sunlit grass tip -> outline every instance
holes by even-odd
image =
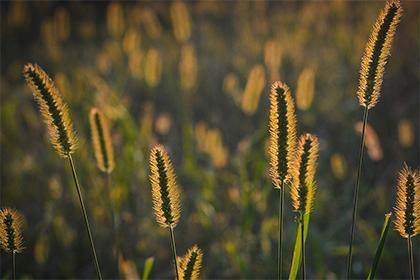
[[[397,0],[388,0],[384,8],[380,13],[374,25],[366,47],[364,55],[362,59],[358,92],[357,93],[360,105],[368,108],[369,109],[375,106],[379,98],[384,72],[386,63],[390,55],[390,51],[397,26],[401,18],[403,10],[399,1]]]
[[[51,142],[61,157],[66,157],[75,151],[77,144],[77,140],[70,117],[67,105],[63,101],[58,91],[53,82],[45,72],[36,64],[27,63],[23,69],[23,74],[40,108],[43,119],[47,126]]]
[[[276,188],[280,188],[283,182],[290,180],[292,175],[292,167],[295,154],[296,142],[296,120],[294,100],[287,85],[281,82],[273,82],[269,98],[270,102],[269,121],[270,145],[269,143],[270,165],[270,173],[273,183]]]
[[[162,145],[156,145],[151,149],[150,156],[150,179],[152,190],[153,206],[157,222],[163,227],[175,227],[179,221],[180,215],[180,195],[176,180],[176,176],[170,159],[165,149]]]
[[[319,146],[317,137],[308,133],[306,133],[300,137],[297,150],[295,162],[293,166],[293,181],[291,191],[291,196],[294,210],[306,214],[310,213],[313,207],[313,202],[316,189],[315,176]]]
[[[179,273],[180,279],[185,280],[192,280],[199,279],[199,277],[202,261],[203,252],[199,249],[197,245],[192,246],[183,257],[179,257]]]
[[[405,164],[403,168],[399,173],[397,186],[396,201],[394,209],[396,218],[394,221],[395,228],[403,238],[412,237],[420,233],[420,170],[414,170],[410,168]]]
[[[92,108],[89,115],[89,119],[91,132],[92,142],[94,149],[95,156],[98,168],[102,171],[107,173],[111,173],[114,168],[115,164],[114,159],[114,155],[108,122],[105,116],[100,110],[96,108]]]
[[[0,210],[0,238],[1,248],[7,252],[12,253],[20,253],[24,248],[23,244],[22,231],[22,227],[24,220],[23,216],[18,211],[8,208],[4,208]]]

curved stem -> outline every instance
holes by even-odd
[[[410,275],[410,279],[414,280],[415,279],[414,268],[414,262],[413,255],[412,242],[410,234],[407,239],[408,252],[409,256]]]
[[[171,244],[173,255],[173,261],[175,268],[176,275],[176,279],[179,280],[178,265],[177,260],[177,256],[175,242],[173,228],[174,227],[170,226],[170,230]]]
[[[283,181],[281,187],[279,190],[279,203],[278,224],[278,265],[277,269],[278,275],[278,279],[282,279],[282,251],[283,231],[283,220],[284,190],[284,183]]]
[[[102,279],[102,277],[96,252],[91,232],[88,218],[83,199],[78,180],[73,160],[70,154],[68,154],[69,161],[72,171],[72,173],[77,192],[83,215],[86,228],[89,238],[92,251],[94,258],[97,275],[99,279]]]
[[[15,259],[16,253],[14,250],[12,253],[12,264],[13,276],[13,280],[17,279],[16,278],[16,263]]]
[[[305,259],[305,240],[304,235],[305,237],[304,230],[304,214],[302,211],[300,215],[301,230],[302,234],[301,235],[301,246],[302,264],[302,278],[303,280],[306,279]]]
[[[359,162],[357,174],[356,183],[354,188],[353,199],[353,205],[352,220],[350,237],[349,244],[349,248],[347,262],[347,274],[345,278],[350,279],[351,275],[352,259],[352,252],[355,230],[357,214],[358,194],[361,174],[362,168],[363,156],[365,137],[365,131],[367,122],[368,114],[368,109],[369,108],[365,107],[363,118],[363,124],[361,142],[359,153]]]

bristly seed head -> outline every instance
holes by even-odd
[[[379,15],[374,25],[362,59],[358,92],[357,93],[360,105],[368,108],[369,109],[375,106],[379,98],[384,72],[386,63],[390,55],[391,46],[396,29],[402,15],[402,8],[400,2],[397,0],[389,0],[384,8]]]
[[[175,227],[179,221],[180,215],[180,196],[178,187],[176,181],[176,176],[169,157],[163,146],[157,145],[151,149],[150,156],[150,176],[149,176],[152,189],[153,206],[157,222],[163,227]]]
[[[103,172],[111,173],[114,168],[114,156],[112,144],[108,123],[105,117],[101,111],[96,108],[92,108],[90,112],[89,118],[91,131],[92,142],[94,149],[95,156],[97,163],[98,168]]]
[[[69,114],[67,106],[61,98],[58,91],[53,82],[43,70],[36,64],[31,64],[29,63],[24,66],[23,73],[27,83],[40,107],[40,110],[44,120],[47,125],[51,141],[54,147],[61,157],[66,157],[75,151],[77,144],[77,140]]]
[[[404,238],[412,237],[420,233],[420,170],[414,170],[409,168],[405,163],[403,169],[400,171],[397,184],[396,200],[394,210],[396,218],[394,222],[395,228],[400,234]]]
[[[196,246],[198,245],[194,245],[193,247],[188,250],[184,257],[178,257],[179,261],[179,269],[180,279],[185,280],[194,280],[199,279],[199,276],[202,262],[202,258],[203,254],[201,250]]]
[[[14,253],[12,252],[19,253],[24,249],[23,244],[21,229],[24,220],[21,214],[15,210],[8,208],[4,208],[0,210],[0,242],[1,248],[7,252]]]
[[[306,214],[310,213],[313,207],[313,202],[316,189],[315,176],[319,146],[317,137],[310,134],[305,134],[300,137],[298,145],[296,157],[293,169],[293,182],[291,190],[291,196],[294,209],[296,211]]]
[[[294,102],[289,89],[286,84],[279,82],[274,82],[272,85],[269,99],[270,99],[269,125],[270,141],[269,147],[270,161],[270,173],[273,183],[276,188],[281,188],[283,182],[288,182],[292,176],[291,171],[295,154],[296,142],[296,119]]]

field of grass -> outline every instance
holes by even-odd
[[[20,219],[18,213],[0,212],[1,279],[13,278],[12,262],[15,256],[16,278],[40,279],[57,278],[96,278],[98,266],[103,278],[150,279],[188,278],[188,260],[201,261],[200,279],[274,279],[278,278],[279,215],[283,216],[281,278],[302,278],[302,266],[294,262],[297,270],[291,273],[293,254],[301,253],[301,241],[305,246],[305,277],[309,279],[345,279],[349,275],[348,255],[353,213],[356,218],[350,278],[367,278],[374,260],[377,247],[383,248],[375,278],[406,279],[411,277],[407,241],[412,241],[415,274],[419,277],[420,241],[416,233],[420,233],[419,114],[420,46],[419,25],[420,3],[402,0],[402,17],[398,1],[347,2],[213,1],[202,0],[190,2],[109,2],[1,1],[0,158],[0,206],[17,210],[24,217],[21,226],[22,244],[11,250],[10,237],[6,219]],[[391,212],[390,222],[384,243],[380,241],[385,215]],[[364,134],[363,161],[358,175],[361,135]],[[355,187],[360,178],[357,211],[353,212]],[[297,236],[303,225],[307,235],[305,241]],[[282,189],[284,197],[282,215],[278,212]],[[388,49],[391,54],[383,70],[381,61],[386,60]],[[97,255],[97,267],[92,254],[92,242]],[[86,210],[81,213],[81,197]],[[179,263],[177,274],[172,263]],[[90,227],[92,240],[85,229]]]

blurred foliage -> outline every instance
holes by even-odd
[[[1,2],[1,205],[17,208],[26,216],[27,224],[24,233],[26,250],[17,257],[18,276],[33,278],[78,278],[93,277],[94,269],[69,168],[55,153],[49,143],[35,103],[20,73],[25,62],[36,62],[50,74],[69,106],[81,144],[74,156],[90,214],[104,276],[115,276],[118,262],[121,276],[137,277],[143,270],[147,258],[155,257],[150,278],[166,278],[172,275],[170,248],[166,232],[159,227],[153,217],[148,172],[148,151],[158,141],[167,147],[172,157],[182,190],[182,216],[176,232],[178,254],[183,255],[192,244],[197,244],[204,252],[202,277],[207,278],[269,278],[275,275],[277,197],[268,177],[266,148],[269,86],[272,81],[279,79],[288,83],[297,99],[299,134],[308,131],[319,136],[321,151],[317,175],[318,187],[307,243],[307,273],[309,278],[338,278],[344,275],[359,138],[357,127],[362,115],[356,96],[360,60],[372,26],[383,2],[215,2],[211,1],[179,2]],[[404,161],[415,167],[419,161],[419,40],[418,27],[419,3],[403,2],[405,13],[397,32],[379,103],[370,113],[371,140],[365,162],[362,177],[354,265],[354,276],[363,277],[367,275],[379,237],[384,213],[391,211],[394,202],[396,174]],[[110,252],[111,224],[104,190],[105,179],[96,168],[89,132],[88,113],[92,106],[100,107],[110,120],[115,151],[116,167],[112,175],[112,200],[121,219],[123,255],[117,263]],[[403,278],[409,275],[405,265],[395,265],[407,259],[405,242],[393,230],[389,235],[377,273],[378,277]],[[297,225],[290,201],[286,195],[285,272],[289,269]],[[2,252],[1,275],[10,275],[9,257]],[[381,153],[370,152],[372,148],[381,149]],[[419,250],[415,250],[415,259],[420,259]]]

